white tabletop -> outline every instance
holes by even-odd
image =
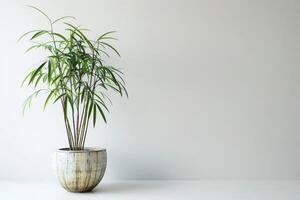
[[[207,200],[300,200],[300,181],[103,181],[92,193],[70,193],[63,190],[56,182],[50,181],[6,181],[2,180],[0,183],[0,199],[7,200],[17,199],[28,200],[86,200],[84,199],[93,200],[142,200],[147,199],[156,200],[175,200],[184,199]]]

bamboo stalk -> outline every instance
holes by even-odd
[[[82,149],[83,146],[82,144],[83,136],[83,131],[85,128],[85,124],[84,126],[86,115],[86,110],[88,110],[83,107],[83,113],[82,111],[83,116],[81,116],[80,129],[79,131],[80,137],[79,143]]]

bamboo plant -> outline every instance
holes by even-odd
[[[113,91],[121,95],[128,96],[126,89],[122,71],[113,66],[107,64],[107,60],[110,56],[110,52],[120,56],[119,52],[109,43],[112,40],[117,40],[112,35],[114,31],[107,32],[101,35],[94,40],[89,39],[85,32],[86,30],[72,24],[64,22],[65,30],[62,32],[55,31],[55,25],[70,18],[76,19],[70,15],[53,20],[41,10],[35,7],[29,6],[45,16],[49,23],[49,29],[35,30],[30,31],[22,35],[19,40],[27,36],[33,45],[28,48],[27,51],[41,48],[46,50],[47,55],[37,66],[33,67],[21,84],[24,85],[33,86],[34,90],[32,94],[25,100],[23,110],[30,106],[32,98],[42,93],[46,93],[44,104],[44,108],[50,103],[59,103],[62,109],[65,127],[70,150],[83,150],[85,145],[86,137],[90,122],[94,127],[99,116],[106,122],[106,115],[109,111],[106,103],[111,101],[106,92]]]

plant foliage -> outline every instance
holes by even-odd
[[[29,36],[33,45],[28,48],[27,51],[40,48],[45,49],[48,53],[47,57],[30,71],[21,84],[33,85],[34,91],[25,101],[23,110],[31,104],[32,98],[38,95],[43,91],[47,93],[44,103],[44,108],[50,103],[60,103],[64,116],[64,121],[68,139],[70,150],[83,150],[90,121],[91,121],[94,127],[99,116],[106,122],[106,113],[110,111],[107,106],[107,101],[111,101],[107,95],[107,91],[111,90],[119,94],[128,96],[123,78],[123,73],[118,69],[113,66],[107,65],[104,59],[109,57],[109,53],[112,52],[120,56],[119,52],[108,42],[117,38],[112,37],[113,31],[108,32],[101,35],[95,40],[89,39],[84,32],[86,30],[69,23],[62,23],[66,26],[64,33],[59,33],[54,30],[54,25],[59,22],[68,18],[76,19],[71,16],[62,17],[55,20],[50,19],[45,13],[36,7],[29,6],[46,17],[50,25],[50,30],[36,30],[30,31],[22,35],[20,39]],[[41,40],[44,42],[37,42],[37,39]]]

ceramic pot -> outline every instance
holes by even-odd
[[[107,156],[106,149],[86,148],[83,150],[69,150],[69,148],[63,148],[56,151],[54,155],[53,162],[54,169],[57,177],[61,186],[68,191],[73,192],[88,192],[97,186],[103,177],[106,169],[107,160]]]

